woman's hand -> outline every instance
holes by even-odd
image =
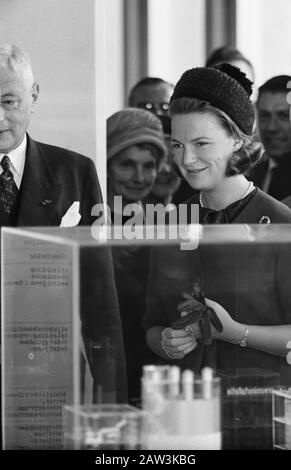
[[[197,340],[201,338],[201,333],[199,325],[199,321],[195,323],[191,323],[187,325],[182,329],[174,329],[170,327],[163,329],[161,333],[161,347],[164,353],[169,357],[173,359],[181,359],[197,347]],[[221,305],[214,301],[207,298],[205,298],[205,302],[206,306],[211,308],[215,311],[223,326],[223,330],[220,334],[211,323],[211,337],[214,339],[218,339],[231,342],[237,342],[238,339],[243,337],[244,326],[233,320],[229,314]],[[181,315],[183,317],[188,316],[188,312],[182,310]]]
[[[212,339],[218,339],[232,342],[239,332],[239,337],[243,337],[244,325],[240,324],[234,320],[226,310],[218,303],[205,297],[205,302],[207,306],[212,308],[216,313],[220,320],[223,326],[222,332],[220,334],[212,325],[211,328]],[[243,333],[240,336],[240,330]]]
[[[197,341],[193,334],[189,331],[188,332],[183,329],[174,329],[169,327],[162,330],[161,335],[161,346],[166,355],[174,359],[181,359],[187,354],[196,348],[197,344]]]
[[[222,306],[218,303],[210,299],[205,298],[205,302],[206,306],[211,308],[215,311],[223,326],[223,329],[221,333],[218,332],[215,327],[211,324],[211,337],[214,339],[218,339],[232,342],[232,338],[236,337],[238,328],[240,324],[236,322]],[[195,339],[201,338],[201,334],[198,322],[190,324],[186,327],[192,334]],[[181,316],[187,315],[187,312],[181,312]],[[240,326],[243,328],[243,325]]]

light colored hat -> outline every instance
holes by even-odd
[[[126,148],[139,144],[148,143],[154,145],[158,152],[158,158],[161,159],[166,155],[167,151],[164,141],[164,136],[161,122],[159,118],[149,111],[137,108],[125,108],[125,109],[115,113],[107,119],[107,160],[109,160]]]

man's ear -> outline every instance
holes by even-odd
[[[38,100],[39,92],[39,85],[36,83],[34,83],[32,87],[31,96],[32,94],[32,107],[31,111],[33,114],[35,106]]]
[[[236,142],[235,140],[234,145],[233,151],[236,152],[241,149],[242,145],[243,145],[243,141],[241,140],[237,141]]]

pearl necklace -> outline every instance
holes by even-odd
[[[246,190],[243,194],[240,199],[244,199],[245,198],[253,191],[254,187],[254,185],[252,181],[251,181],[248,186]],[[199,202],[201,207],[204,208],[205,208],[205,206],[203,202],[203,195],[202,190],[199,195]]]

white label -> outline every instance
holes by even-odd
[[[145,449],[154,450],[221,450],[221,435],[220,431],[215,433],[211,433],[191,436],[187,435],[165,435],[157,434],[148,436],[147,440],[145,443]]]

